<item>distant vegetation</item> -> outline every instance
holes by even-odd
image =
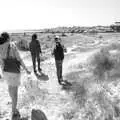
[[[120,32],[120,22],[115,22],[114,24],[110,26],[111,29],[116,32]]]
[[[29,50],[28,45],[31,40],[31,37],[33,33],[36,33],[38,35],[38,39],[40,40],[42,47],[42,49],[46,50],[46,48],[52,48],[54,36],[56,35],[60,35],[58,36],[65,38],[65,41],[67,37],[68,38],[70,39],[70,35],[73,40],[77,38],[72,38],[73,35],[74,37],[74,34],[81,34],[90,35],[94,36],[99,34],[97,33],[111,33],[120,32],[120,25],[118,24],[119,22],[116,24],[116,23],[112,25],[108,26],[101,26],[85,27],[76,26],[70,27],[59,27],[47,29],[31,30],[15,33],[11,33],[12,40],[17,42],[17,45],[20,50],[28,51]],[[99,39],[103,39],[103,36],[101,35],[100,34]],[[77,39],[79,39],[78,37]]]
[[[32,30],[25,31],[23,32],[23,36],[26,36],[26,33],[34,33],[32,32],[41,33],[50,33],[54,35],[56,33],[62,33],[62,36],[66,35],[63,33],[99,33],[114,32],[120,32],[120,25],[112,24],[114,25],[106,26],[99,26],[85,27],[76,26],[70,27],[59,27],[46,29]]]
[[[72,26],[74,27],[60,27],[48,29],[41,30],[41,32],[48,33],[54,33],[52,34],[57,33],[81,33],[88,32],[92,33],[103,32],[101,33],[106,32],[115,32],[114,29],[111,28],[111,26],[100,26],[86,27]]]
[[[112,29],[116,32],[120,32],[120,26],[112,25],[110,26],[111,28]]]

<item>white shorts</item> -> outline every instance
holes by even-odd
[[[3,78],[7,83],[8,85],[13,86],[19,86],[20,84],[21,74],[19,73],[15,73],[7,72],[3,72]]]

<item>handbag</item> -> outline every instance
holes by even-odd
[[[4,62],[4,66],[3,71],[8,72],[16,73],[20,73],[20,65],[21,65],[20,61],[19,61],[15,58],[10,57],[9,54],[10,50],[10,46],[9,44],[7,51],[7,57],[3,60]]]

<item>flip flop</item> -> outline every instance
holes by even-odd
[[[72,86],[72,84],[66,80],[65,79],[65,83],[70,86]]]
[[[20,114],[18,110],[16,110],[16,111],[12,113],[12,120],[15,120],[13,119],[17,117],[20,118]]]
[[[66,85],[65,81],[61,81],[60,84],[62,85]]]

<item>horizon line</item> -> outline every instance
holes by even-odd
[[[46,28],[48,27],[46,27],[38,29],[32,29],[34,28],[28,29],[14,29],[4,30],[0,31],[1,32],[7,32],[11,33],[14,32],[12,33],[21,32],[26,32],[35,31],[39,31],[49,29],[63,28],[65,28],[63,27],[67,28],[71,27],[69,28],[74,27],[87,27],[85,28],[90,27],[99,27],[97,26],[105,27],[109,27],[110,25],[94,25],[86,26],[88,25],[84,26],[76,25],[72,25],[70,26],[64,26],[50,27]],[[116,23],[115,21],[114,23]],[[112,25],[114,24],[110,24]]]

